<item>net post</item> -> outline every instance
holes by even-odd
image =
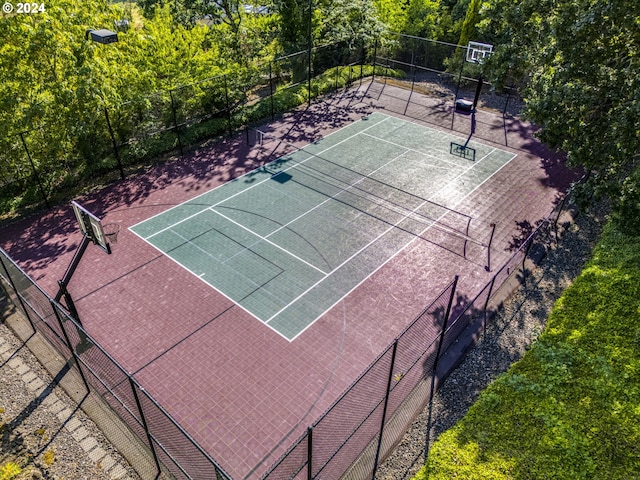
[[[471,220],[471,217],[468,217],[465,233],[466,237],[469,237]],[[466,258],[466,252],[467,248],[468,238],[465,238],[464,248],[463,253],[463,258],[467,259]]]

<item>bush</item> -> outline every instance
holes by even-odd
[[[640,236],[640,169],[638,169],[624,181],[619,198],[615,204],[612,216],[617,228],[624,234],[632,236]]]
[[[640,359],[638,344],[640,325],[640,237],[628,237],[610,223],[593,254],[593,258],[571,287],[566,290],[554,308],[545,331],[524,357],[490,385],[461,421],[434,443],[427,463],[416,478],[421,479],[528,479],[549,478],[570,480],[601,478],[624,480],[638,477],[640,469]]]

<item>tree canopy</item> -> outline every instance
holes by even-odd
[[[136,3],[111,3],[106,0],[88,0],[80,4],[69,0],[49,0],[45,12],[31,15],[3,15],[0,20],[0,134],[4,137],[46,125],[56,125],[48,144],[71,142],[71,137],[90,138],[95,126],[94,112],[110,105],[141,99],[157,92],[196,82],[224,73],[241,72],[275,56],[307,49],[310,34],[314,47],[337,41],[353,46],[369,42],[385,32],[396,32],[464,45],[473,39],[497,46],[485,70],[496,87],[513,81],[520,87],[526,104],[525,115],[541,127],[540,138],[552,147],[567,152],[570,164],[584,168],[590,179],[582,186],[584,195],[607,195],[617,203],[618,212],[625,211],[640,223],[640,192],[635,171],[640,143],[640,96],[639,92],[640,3],[630,0],[413,0],[394,2],[387,0],[266,0],[243,5],[235,0],[140,0]],[[120,32],[121,42],[106,46],[84,40],[88,28],[111,28],[121,19],[129,19],[130,29]]]
[[[540,138],[549,145],[567,153],[571,165],[584,168],[589,180],[582,188],[583,199],[592,195],[611,197],[616,207],[627,209],[626,222],[636,222],[636,227],[640,227],[640,198],[636,177],[632,174],[638,163],[640,138],[640,3],[630,0],[594,1],[590,0],[518,0],[492,0],[484,4],[482,30],[494,38],[498,48],[491,62],[496,81],[505,83],[507,76],[512,75],[521,83],[526,104],[525,115],[542,127]],[[634,209],[637,213],[629,217]]]

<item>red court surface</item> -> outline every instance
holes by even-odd
[[[291,343],[132,233],[127,228],[259,166],[266,161],[241,133],[237,138],[197,149],[180,159],[155,167],[78,199],[107,223],[116,222],[122,227],[112,256],[90,245],[69,286],[84,327],[233,478],[259,478],[367,367],[447,284],[459,274],[458,295],[468,301],[492,278],[480,256],[472,262],[429,242],[413,242],[305,331]],[[491,223],[497,223],[490,260],[493,272],[508,259],[537,221],[546,216],[576,176],[564,167],[562,156],[546,150],[533,138],[533,126],[491,111],[479,111],[475,140],[515,153],[516,157],[457,206],[458,210],[473,217],[477,238],[487,239]],[[377,110],[451,133],[453,100],[446,106],[442,100],[413,94],[407,109],[408,91],[374,82],[318,103],[268,126],[302,145]],[[81,239],[71,207],[68,203],[1,229],[0,244],[52,297]],[[468,134],[470,118],[456,115],[453,127],[463,138]]]

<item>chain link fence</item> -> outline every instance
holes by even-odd
[[[400,441],[414,419],[427,405],[438,386],[455,366],[462,360],[463,352],[446,364],[439,363],[447,351],[457,342],[467,342],[470,349],[505,299],[518,285],[527,288],[527,277],[550,249],[558,245],[567,196],[528,235],[505,264],[496,271],[491,279],[470,302],[456,295],[457,278],[417,317],[333,405],[298,440],[263,478],[268,480],[331,478],[355,480],[374,479],[381,460],[387,456]]]
[[[472,68],[459,61],[460,46],[397,34],[370,46],[329,45],[313,48],[311,60],[305,51],[272,60],[233,76],[224,75],[104,109],[88,117],[93,126],[93,151],[82,151],[71,136],[50,140],[45,127],[0,139],[0,202],[16,202],[20,207],[53,203],[67,184],[102,174],[123,176],[141,162],[172,154],[184,155],[186,148],[204,139],[231,134],[241,128],[284,113],[318,96],[341,89],[368,76],[381,80],[370,85],[369,94],[385,95],[384,82],[403,82],[405,96],[394,104],[398,112],[434,121],[453,129],[451,107],[455,99],[476,88],[478,80]],[[514,253],[470,303],[457,298],[455,279],[410,325],[315,423],[297,440],[263,478],[267,479],[316,478],[374,478],[379,463],[396,445],[417,414],[422,410],[451,367],[437,362],[458,339],[483,329],[511,285],[526,283],[530,265],[558,242],[557,226],[565,205],[564,201],[523,240]],[[0,250],[0,280],[9,297],[27,320],[33,332],[39,332],[65,359],[72,359],[73,371],[88,393],[107,407],[95,422],[105,430],[115,431],[110,439],[144,478],[231,478],[152,397],[91,338],[66,310],[49,297],[13,262],[6,252]],[[517,100],[516,90],[510,90],[492,105],[504,115]],[[491,85],[485,84],[479,97],[488,105],[494,93]],[[123,427],[113,429],[115,420]]]
[[[391,35],[370,45],[341,42],[313,48],[311,52],[303,51],[246,67],[240,70],[115,105],[105,106],[95,111],[80,111],[81,118],[65,132],[44,125],[0,139],[0,212],[25,212],[42,206],[47,207],[73,195],[78,186],[89,186],[97,181],[114,180],[145,164],[178,155],[184,156],[188,149],[204,140],[229,135],[247,126],[255,125],[368,77],[378,77],[388,81],[403,82],[408,97],[399,102],[402,113],[419,118],[435,118],[443,104],[421,104],[425,99],[412,93],[417,92],[438,96],[451,104],[458,93],[474,89],[479,73],[477,66],[462,62],[462,47],[406,35]],[[510,98],[517,96],[514,89],[506,95],[495,96],[491,85],[485,84],[481,98],[506,112]],[[504,103],[498,106],[494,97]]]
[[[86,333],[82,327],[69,313],[42,290],[0,248],[0,283],[10,299],[31,327],[33,333],[40,333],[73,370],[73,374],[81,380],[65,390],[79,403],[85,403],[87,395],[102,406],[92,409],[92,418],[109,439],[144,479],[174,478],[179,479],[231,479],[226,473],[150,395],[98,344]],[[86,393],[79,396],[83,386]]]
[[[481,291],[469,303],[456,295],[456,279],[419,315],[351,386],[294,444],[263,478],[268,479],[312,478],[340,478],[357,479],[374,478],[379,463],[396,445],[417,414],[424,408],[435,390],[455,364],[439,365],[439,360],[460,338],[472,338],[484,329],[503,299],[517,286],[527,287],[528,272],[559,242],[559,228],[567,200],[566,196],[548,216],[527,233],[508,261],[496,271]],[[97,396],[108,406],[109,418],[96,419],[99,425],[109,425],[115,416],[124,426],[112,440],[143,478],[230,478],[224,471],[108,353],[95,343],[65,309],[54,301],[11,260],[5,251],[0,250],[0,280],[9,297],[28,321],[34,331],[44,336],[64,358],[73,359],[74,371],[80,376],[88,394]]]

